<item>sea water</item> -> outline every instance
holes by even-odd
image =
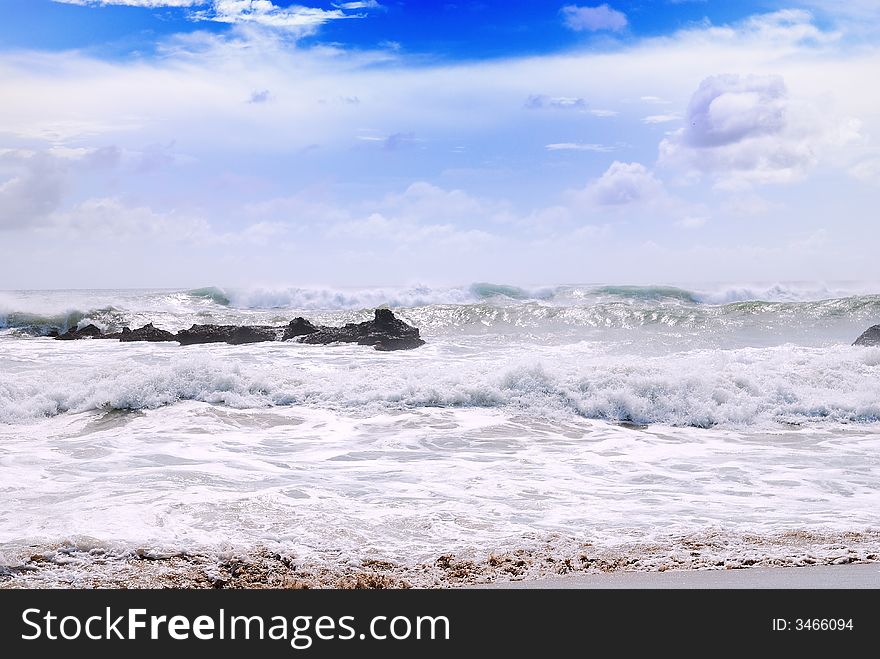
[[[476,283],[459,288],[46,291],[0,291],[0,573],[24,583],[75,583],[79,573],[100,574],[135,556],[197,555],[203,561],[267,551],[290,557],[299,567],[332,572],[370,562],[393,566],[415,585],[436,585],[438,557],[466,558],[475,579],[536,576],[578,569],[705,567],[874,560],[880,552],[880,348],[851,346],[856,336],[880,320],[880,296],[869,286],[782,285],[739,287],[544,286],[529,289]],[[303,345],[293,341],[245,345],[55,341],[46,333],[93,323],[108,331],[149,323],[173,332],[196,323],[284,325],[297,315],[330,326],[365,320],[382,304],[422,331],[425,347],[387,354],[360,345]],[[520,556],[520,568],[500,575],[498,556]],[[41,565],[50,565],[52,576],[40,581]]]

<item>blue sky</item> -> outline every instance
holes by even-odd
[[[372,49],[394,42],[408,53],[422,55],[432,60],[470,60],[495,57],[548,53],[588,45],[612,32],[615,39],[625,43],[639,37],[662,35],[709,19],[720,23],[738,20],[774,6],[773,2],[685,0],[648,0],[615,3],[610,9],[624,15],[627,24],[622,30],[570,30],[560,12],[565,3],[530,0],[490,0],[479,2],[408,2],[391,0],[378,3],[363,2],[361,7],[340,10],[352,19],[327,19],[317,31],[303,38],[303,44],[338,43],[350,48]],[[222,33],[229,25],[198,19],[198,13],[210,8],[211,2],[101,2],[59,2],[55,0],[2,0],[7,11],[0,32],[5,47],[37,47],[43,49],[87,48],[106,56],[123,56],[151,50],[157,40],[177,33],[204,30]],[[306,5],[326,11],[342,8],[345,2],[319,2]],[[272,3],[282,10],[304,5],[300,2],[277,0]],[[78,23],[83,29],[70,29]]]
[[[0,258],[5,265],[0,288],[228,285],[358,285],[461,284],[478,279],[523,284],[604,282],[641,283],[794,280],[880,280],[870,240],[880,186],[880,95],[873,82],[880,67],[880,5],[871,1],[738,2],[650,0],[638,2],[425,2],[379,1],[303,3],[254,0],[0,0]]]

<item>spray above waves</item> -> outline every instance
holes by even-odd
[[[628,285],[569,285],[534,287],[524,287],[500,283],[477,282],[466,286],[452,287],[435,287],[425,286],[351,289],[339,288],[258,288],[244,289],[209,287],[189,290],[185,293],[195,299],[209,301],[221,306],[244,309],[360,310],[382,306],[408,308],[436,305],[460,305],[490,303],[506,305],[537,302],[554,306],[572,306],[618,302],[722,306],[740,302],[801,303],[870,296],[880,289],[867,287],[837,287],[775,284],[763,286],[724,286],[712,289],[688,289],[675,286],[655,285],[644,286]]]
[[[628,299],[643,301],[665,301],[672,300],[696,304],[700,302],[696,293],[675,287],[663,286],[601,286],[593,289],[588,289],[587,294],[613,298]]]
[[[360,310],[380,307],[403,308],[423,307],[440,304],[473,304],[491,300],[506,301],[552,300],[555,290],[551,288],[531,290],[503,284],[475,283],[469,286],[436,288],[425,286],[417,286],[406,288],[384,288],[340,289],[324,288],[259,288],[243,289],[211,287],[188,290],[186,294],[197,300],[211,301],[221,306],[254,310],[262,309],[331,310]]]
[[[481,283],[473,283],[468,290],[477,300],[489,300],[495,298],[505,298],[522,301],[531,300],[552,300],[556,292],[556,289],[550,288],[535,289],[531,290],[514,286],[501,284]]]
[[[230,306],[231,302],[224,290],[220,288],[211,286],[202,288],[193,289],[186,291],[186,294],[192,298],[204,300],[215,303],[222,306]]]
[[[14,329],[28,335],[39,336],[45,335],[52,329],[63,332],[86,323],[93,323],[104,329],[115,329],[125,322],[125,314],[112,306],[84,311],[74,309],[56,313],[9,312],[0,314],[0,329]]]
[[[433,333],[545,331],[577,335],[577,328],[583,328],[582,338],[593,338],[596,330],[627,330],[646,327],[702,331],[707,329],[726,333],[741,328],[766,333],[768,327],[779,337],[825,336],[825,328],[837,327],[832,338],[840,341],[858,328],[852,339],[880,316],[880,295],[843,295],[843,289],[774,286],[766,290],[730,288],[704,291],[665,286],[565,286],[525,288],[502,284],[479,283],[458,287],[434,287],[336,289],[332,288],[228,289],[213,287],[185,290],[156,290],[11,292],[0,297],[0,330],[12,330],[4,334],[45,335],[53,328],[62,331],[92,323],[107,331],[117,331],[124,326],[138,327],[150,323],[172,332],[197,324],[285,324],[300,314],[327,326],[363,321],[374,308],[386,306],[400,312],[406,321]]]

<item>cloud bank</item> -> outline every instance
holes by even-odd
[[[232,276],[271,281],[390,284],[406,280],[615,281],[666,281],[711,274],[713,278],[813,278],[820,272],[858,280],[877,269],[865,235],[874,220],[879,172],[877,96],[871,82],[880,68],[880,49],[874,43],[851,45],[837,28],[819,28],[807,12],[779,12],[728,25],[697,25],[661,38],[635,40],[615,47],[486,61],[436,62],[383,49],[358,50],[327,43],[306,47],[285,37],[318,27],[326,17],[267,2],[191,3],[182,11],[203,13],[203,22],[226,16],[235,27],[176,34],[158,43],[156,57],[102,58],[88,52],[0,52],[0,122],[0,255],[9,274],[5,287],[51,286],[63,275],[70,286],[101,286],[131,265],[161,254],[167,270],[140,268],[142,278],[118,285],[177,285],[235,282]],[[622,31],[621,22],[578,11],[580,30]],[[326,12],[361,12],[376,8],[326,3]]]

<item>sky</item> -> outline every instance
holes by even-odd
[[[228,286],[360,286],[463,285],[477,280],[529,285],[592,283],[661,284],[695,282],[880,281],[875,235],[880,195],[880,6],[876,0],[653,0],[574,3],[516,0],[482,2],[215,0],[0,0],[0,289]]]

